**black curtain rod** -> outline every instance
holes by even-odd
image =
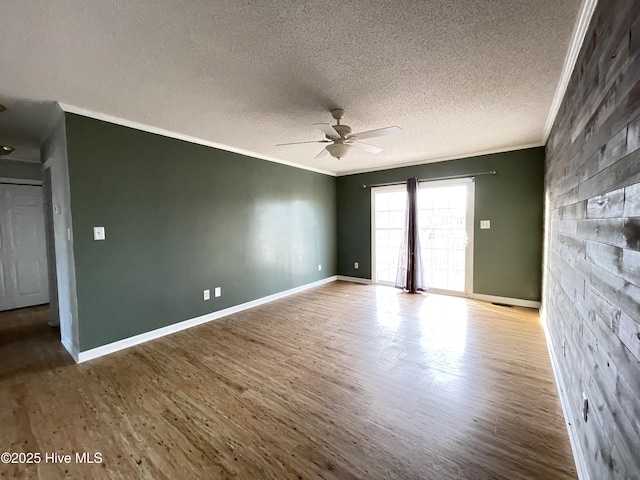
[[[497,174],[497,170],[490,170],[492,171],[479,172],[471,174],[456,175],[450,176],[438,177],[426,179],[419,179],[418,182],[427,182],[445,180],[464,178],[471,178],[482,175],[493,175]],[[384,186],[401,185],[406,184],[406,181],[398,181],[400,182],[395,182],[375,184],[369,185],[363,184],[363,188],[383,187]]]

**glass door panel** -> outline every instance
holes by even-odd
[[[373,283],[394,285],[395,283],[405,218],[406,198],[406,186],[394,186],[390,187],[373,188],[372,193],[372,206],[374,211],[373,240]]]
[[[439,182],[425,182],[419,185],[418,200],[421,253],[428,286],[430,290],[446,291],[458,293],[470,293],[470,246],[469,242],[472,223],[470,205],[473,198],[469,195],[473,185],[470,179]]]

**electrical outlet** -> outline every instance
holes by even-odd
[[[480,223],[480,229],[489,229],[491,228],[490,224],[490,220],[481,220]]]
[[[318,266],[318,271],[321,271],[322,270],[322,266],[320,263]]]
[[[210,291],[209,289],[205,289],[203,292],[203,297],[205,301],[210,299]]]
[[[216,287],[214,290],[214,296],[216,297],[220,297],[221,295],[221,287]]]
[[[359,268],[359,264],[358,262],[354,262],[354,268],[357,269]]]
[[[94,240],[105,240],[105,231],[104,227],[93,227],[93,230]]]

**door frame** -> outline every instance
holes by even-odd
[[[426,180],[418,182],[418,189],[430,186],[442,186],[467,185],[467,209],[466,222],[467,240],[465,258],[465,288],[463,292],[429,288],[430,292],[456,296],[471,297],[473,293],[474,238],[475,191],[475,180],[472,176],[463,178],[433,181]],[[406,191],[406,184],[398,184],[371,188],[371,230],[370,234],[371,242],[371,284],[394,285],[388,282],[376,282],[376,204],[375,202],[376,192]]]
[[[475,179],[471,177],[434,181],[423,181],[418,183],[418,189],[423,188],[427,188],[427,186],[448,186],[463,185],[467,186],[466,222],[465,227],[467,232],[467,240],[465,256],[465,284],[463,292],[433,288],[429,287],[429,292],[454,296],[471,297],[473,293],[474,227],[475,197]]]
[[[52,174],[50,166],[43,166],[42,173],[42,178],[45,214],[45,233],[47,245],[47,255],[48,269],[50,317],[49,325],[55,327],[60,325],[59,300],[58,295],[57,272],[55,248],[54,215],[53,206],[52,183]]]

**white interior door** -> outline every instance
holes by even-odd
[[[424,182],[419,185],[418,200],[421,254],[427,284],[430,291],[467,295],[472,291],[473,214],[474,182],[468,178],[460,180],[450,180],[438,182]]]
[[[46,247],[42,187],[26,185],[0,185],[0,311],[48,303],[49,299],[48,288]]]

